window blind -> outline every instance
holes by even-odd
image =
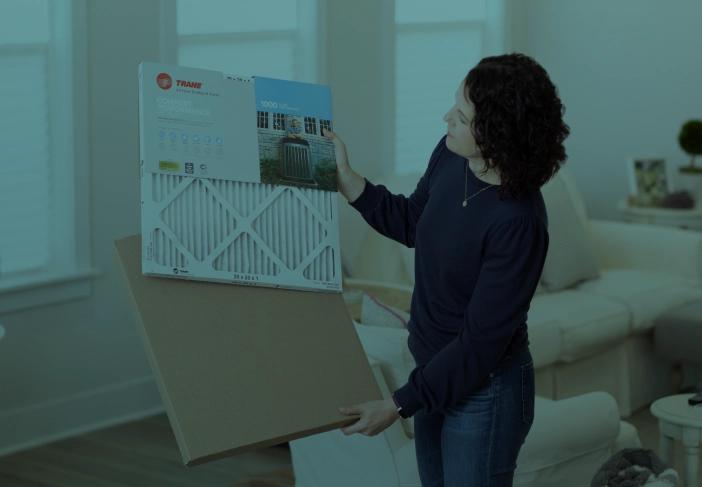
[[[48,58],[50,37],[48,0],[4,0],[0,4],[0,80],[0,145],[3,149],[0,153],[0,278],[41,269],[50,263],[53,238],[51,196],[53,185],[50,143],[49,83]]]
[[[225,73],[247,76],[257,75],[285,79],[299,79],[296,67],[300,23],[298,17],[300,0],[178,0],[176,17],[178,42],[178,65],[219,70]]]
[[[453,104],[453,94],[461,79],[483,57],[486,14],[486,0],[439,0],[432,2],[417,0],[395,0],[395,145],[394,149],[395,171],[399,174],[424,171],[430,154],[439,138],[446,132],[446,124],[443,120],[443,116]]]

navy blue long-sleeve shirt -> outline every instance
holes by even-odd
[[[540,189],[520,198],[499,199],[497,186],[486,189],[463,206],[467,159],[445,147],[445,134],[434,149],[425,172],[410,197],[391,193],[384,185],[375,185],[366,179],[362,194],[350,203],[377,232],[415,250],[415,282],[408,325],[408,345],[417,363],[406,384],[392,393],[396,401],[409,416],[424,407],[427,412],[443,411],[464,399],[484,383],[506,353],[528,346],[527,313],[544,265],[549,242],[547,213]],[[489,185],[477,177],[468,166],[468,197]]]

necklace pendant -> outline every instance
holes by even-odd
[[[467,200],[464,200],[462,204],[463,207],[466,207],[467,205]]]

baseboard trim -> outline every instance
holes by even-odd
[[[124,423],[141,419],[165,411],[153,375],[144,377],[93,389],[55,400],[6,411],[0,411],[0,457],[49,443]]]

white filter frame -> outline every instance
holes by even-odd
[[[149,275],[290,289],[341,292],[341,264],[339,238],[338,199],[336,192],[293,186],[234,181],[148,172],[142,166],[140,173],[142,220],[142,272]]]

